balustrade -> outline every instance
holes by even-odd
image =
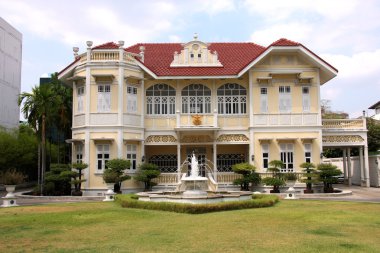
[[[366,129],[365,123],[363,119],[323,119],[322,121],[322,125],[323,129]]]

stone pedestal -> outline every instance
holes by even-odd
[[[296,197],[296,192],[294,188],[293,187],[289,187],[289,188],[286,192],[287,194],[285,198],[286,199],[290,199],[295,200],[293,199],[298,199],[298,197]]]
[[[114,201],[114,198],[115,192],[113,191],[114,187],[114,183],[107,183],[107,189],[108,189],[106,193],[105,192],[105,196],[106,198],[102,201]]]
[[[18,206],[16,200],[17,197],[14,195],[15,187],[17,186],[13,185],[5,185],[6,191],[7,191],[7,195],[4,197],[2,197],[3,201],[3,205],[0,206],[2,207],[9,207]]]

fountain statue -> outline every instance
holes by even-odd
[[[191,167],[190,176],[189,176],[182,178],[182,180],[185,186],[185,190],[183,194],[186,196],[207,196],[207,191],[208,187],[207,184],[208,178],[199,176],[199,166],[200,166],[194,152],[193,152],[191,157],[191,161],[190,166]]]
[[[191,166],[190,177],[198,177],[199,175],[199,165],[194,153],[193,151],[191,158]]]
[[[139,200],[143,201],[166,202],[188,203],[195,204],[215,203],[220,202],[246,200],[251,199],[252,194],[251,192],[229,191],[222,193],[215,190],[209,189],[209,181],[213,180],[211,175],[209,174],[205,177],[200,176],[200,165],[194,152],[193,151],[190,161],[186,160],[182,165],[190,165],[190,175],[183,174],[182,178],[180,180],[180,184],[178,189],[173,196],[173,192],[144,192],[138,193]]]

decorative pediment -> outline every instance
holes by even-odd
[[[174,57],[173,61],[169,67],[221,67],[223,66],[220,62],[218,58],[218,54],[216,51],[212,52],[212,51],[208,49],[208,44],[198,40],[197,34],[194,34],[193,41],[183,44],[183,48],[180,52],[174,51]]]

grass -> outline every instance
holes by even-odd
[[[285,252],[346,252],[380,252],[380,204],[304,200],[290,201],[283,200],[273,207],[209,213],[196,215],[159,211],[123,208],[116,203],[105,202],[89,203],[55,204],[26,207],[4,208],[0,209],[0,252]]]

